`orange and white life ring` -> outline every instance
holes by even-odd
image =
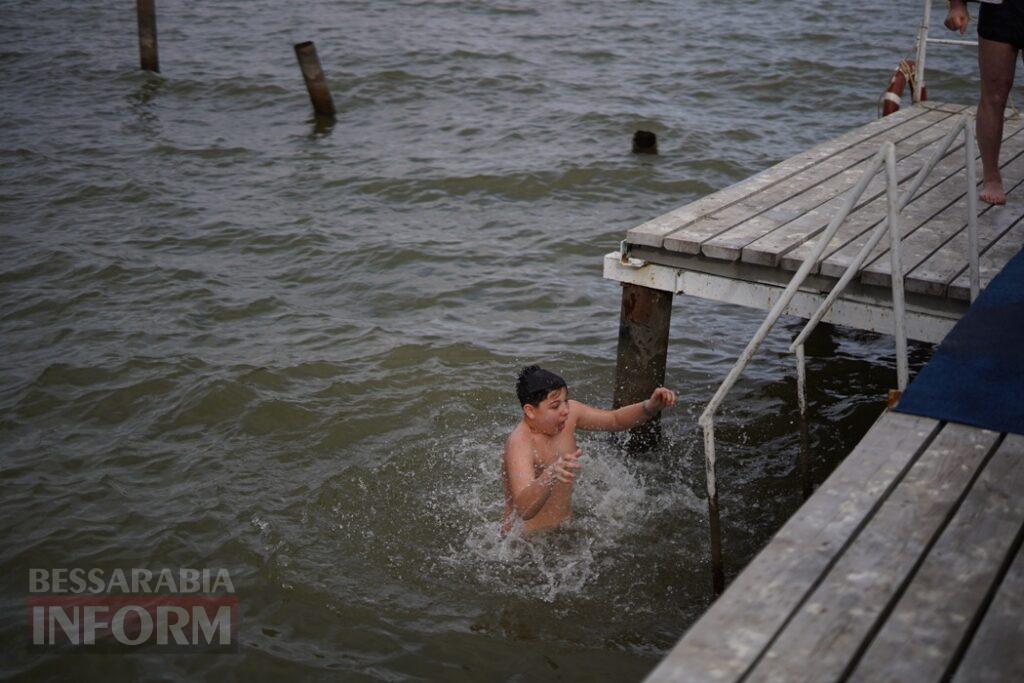
[[[916,78],[916,68],[915,61],[905,59],[900,61],[898,68],[894,72],[889,85],[882,97],[882,117],[899,111],[903,92],[909,82],[912,95]],[[927,88],[922,86],[921,95],[921,101],[927,100]]]

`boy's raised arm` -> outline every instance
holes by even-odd
[[[654,391],[649,399],[613,410],[604,410],[592,407],[575,400],[570,400],[570,410],[576,413],[576,425],[579,429],[595,431],[624,431],[648,421],[664,408],[674,405],[676,401],[676,393],[664,387],[659,387]]]

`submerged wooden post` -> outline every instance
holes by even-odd
[[[294,48],[305,82],[311,100],[316,114],[322,116],[335,117],[336,110],[313,41],[306,41],[295,45]]]
[[[632,145],[632,152],[638,154],[658,154],[657,134],[649,131],[639,130],[634,133]]]
[[[156,20],[155,0],[137,0],[137,15],[141,70],[159,72],[159,67]]]
[[[623,282],[613,407],[617,408],[647,399],[656,388],[664,383],[667,357],[672,298],[672,293]],[[631,430],[629,443],[631,451],[645,450],[659,442],[661,434],[659,415],[651,420]]]

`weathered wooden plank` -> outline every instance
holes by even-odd
[[[998,437],[997,433],[951,423],[947,423],[885,501],[817,588],[801,607],[745,680],[750,681],[814,681],[839,679],[879,617],[898,593],[920,557],[949,519]]]
[[[777,267],[781,263],[783,256],[804,244],[808,245],[804,258],[812,252],[816,242],[813,238],[822,233],[838,211],[845,199],[845,193],[841,193],[829,201],[743,247],[742,261]],[[885,174],[881,171],[869,184],[860,202],[833,239],[833,245],[844,239],[840,232],[848,234],[861,229],[863,225],[874,225],[887,215],[886,187]],[[901,159],[896,166],[900,185],[904,188],[933,153],[939,142],[937,138],[932,144],[922,147]],[[948,151],[932,171],[932,184],[937,184],[962,166],[962,144],[958,143]],[[922,193],[930,189],[927,184],[922,189]],[[800,267],[801,259],[792,270]]]
[[[788,198],[812,188],[827,180],[832,176],[873,156],[883,142],[890,141],[897,142],[953,118],[950,114],[938,111],[930,111],[907,122],[900,126],[890,129],[834,155],[830,158],[785,179],[720,211],[714,212],[664,237],[661,246],[670,250],[697,255],[701,243],[768,208],[784,201]]]
[[[921,225],[916,220],[925,221],[949,205],[959,195],[964,195],[964,160],[963,143],[958,141],[932,170],[913,201],[904,211],[901,217],[904,230],[909,233]],[[887,216],[887,201],[884,192],[878,194],[871,202],[856,209],[844,223],[812,272],[818,272],[838,278],[869,238],[872,229]],[[831,208],[826,215],[817,218],[818,227],[812,224],[810,215],[800,219],[803,229],[794,229],[788,226],[744,248],[743,260],[768,265],[781,264],[784,269],[796,270],[813,250],[816,240],[799,241],[805,235],[813,239],[828,225],[824,218],[830,220],[837,208]],[[1020,125],[1004,127],[1004,144],[1008,150],[1007,159],[1024,150],[1024,135]],[[911,174],[900,173],[901,192],[905,191],[917,169]],[[914,156],[923,162],[933,150]],[[875,252],[884,248],[885,241]]]
[[[1024,680],[1024,593],[1024,550],[1019,549],[999,587],[952,679],[954,683],[1001,683]]]
[[[949,240],[935,251],[916,269],[908,274],[905,281],[907,291],[924,293],[939,296],[949,296],[949,283],[968,267],[969,242],[966,225]],[[979,249],[985,249],[996,243],[1024,216],[1016,205],[1008,208],[1004,207],[993,207],[978,217],[977,229]],[[1024,185],[1018,182],[1014,199],[1008,200],[1018,204],[1024,192]],[[969,299],[969,282],[966,293],[962,298]]]
[[[869,517],[939,430],[939,421],[900,413],[885,412],[833,473],[742,572],[725,593],[689,631],[648,678],[647,682],[676,681],[735,681],[740,679],[856,532]]]
[[[921,193],[904,209],[901,218],[904,234],[912,234],[940,212],[951,214],[952,210],[947,208],[957,200],[965,197],[964,153],[962,145],[952,158],[959,166],[956,173],[950,174],[940,183]],[[818,269],[821,274],[837,278],[842,275],[870,237],[870,229],[880,221],[876,221],[842,246],[827,250]],[[1002,160],[1005,166],[1016,158],[1024,149],[1024,127],[1019,125],[1012,128],[1008,126],[1004,129],[1006,154]],[[864,262],[866,267],[889,252],[889,241],[886,237],[868,255]],[[884,208],[874,207],[871,211],[884,213]],[[967,208],[958,215],[964,216],[966,224]],[[855,224],[852,229],[862,227]],[[940,173],[938,168],[932,173]],[[985,211],[985,204],[980,208]]]
[[[1020,248],[1020,242],[1013,239],[1014,228],[1024,216],[1019,207],[1024,198],[1024,183],[1019,173],[1013,186],[1014,176],[1003,172],[1004,186],[1007,190],[1008,201],[1006,206],[984,206],[978,221],[978,243],[981,256],[979,264],[986,263],[982,268],[983,277],[988,270],[988,282]],[[919,292],[968,300],[970,295],[968,238],[965,221],[963,229],[929,256],[918,268],[908,272],[906,283],[909,291]],[[951,285],[963,273],[965,285],[962,291],[955,290]]]
[[[934,109],[956,113],[962,111],[962,105],[932,101],[924,101],[915,106],[920,106],[929,109]],[[1008,108],[1006,111],[1008,116],[1013,110]]]
[[[846,246],[857,240],[857,249],[866,241],[871,229],[887,216],[887,200],[885,194],[880,194],[866,205],[859,208],[851,214],[838,230],[831,245],[826,249],[811,272],[817,272],[822,263],[833,253],[839,252]],[[962,162],[958,157],[958,152],[962,156],[962,146],[958,146],[940,161],[933,170],[933,179],[926,180],[919,193],[918,200],[939,186],[950,187],[952,177],[962,166]],[[814,238],[820,233],[814,233],[804,242],[780,253],[778,263],[784,270],[796,271],[817,246]],[[906,189],[907,181],[901,184],[901,191]],[[758,243],[752,243],[751,249],[758,248]],[[767,251],[770,247],[760,247],[760,251]]]
[[[816,146],[809,150],[781,162],[757,174],[628,230],[627,240],[633,244],[660,247],[664,236],[681,228],[713,212],[724,208],[881,133],[899,126],[932,110],[932,107],[914,106],[890,116],[872,122]]]
[[[743,222],[800,194],[813,189],[837,175],[849,171],[853,178],[846,187],[856,182],[858,164],[862,169],[884,141],[902,142],[930,131],[934,132],[940,125],[950,126],[956,118],[944,112],[933,111],[914,119],[901,126],[888,130],[786,179],[781,181],[722,210],[711,214],[675,232],[665,236],[662,246],[667,249],[687,253],[699,253],[700,244],[738,225]]]
[[[873,228],[886,217],[887,209],[885,196],[881,195],[870,204],[854,212],[840,228],[830,246],[825,251],[820,261],[812,271],[831,277],[840,277],[868,239]],[[903,214],[904,224],[913,227],[914,215],[928,218],[936,212],[927,212],[926,203],[940,208],[945,207],[961,194],[965,182],[962,172],[964,165],[963,142],[958,140],[947,155],[937,164],[908,209],[912,215]],[[783,254],[779,262],[782,268],[795,271],[814,249],[813,239]],[[1013,120],[1003,127],[1004,143],[1010,151],[1024,147],[1024,122]]]
[[[1001,271],[1008,261],[1024,247],[1024,222],[1018,221],[981,255],[979,262],[980,277],[982,290]],[[961,300],[970,300],[970,289],[969,272],[965,269],[949,284],[947,296]],[[999,207],[998,211],[1014,211],[1014,207]]]
[[[901,256],[904,271],[908,273],[921,269],[905,281],[907,290],[941,296],[945,295],[947,283],[960,269],[958,264],[966,262],[967,242],[966,229],[967,197],[962,197],[902,239]],[[993,211],[993,206],[982,203],[977,226],[980,245],[989,245],[1016,221],[1013,212]],[[887,249],[879,245],[881,253],[862,269],[861,280],[867,284],[887,286],[891,281],[891,265]],[[1024,153],[1012,159],[1001,168],[1005,187],[1012,190],[1024,181]],[[940,274],[942,279],[928,277],[929,270]],[[961,255],[950,254],[950,250],[958,247],[962,249]],[[950,248],[942,252],[942,246],[948,244]],[[962,237],[958,242],[957,235],[962,233]]]
[[[1024,498],[1019,494],[1024,488],[1024,437],[1009,434],[994,454],[881,628],[853,671],[850,681],[908,683],[940,680],[966,644],[987,596],[998,579],[1024,523]]]
[[[870,164],[868,159],[805,191],[793,196],[701,244],[701,254],[721,260],[737,260],[753,242],[773,237],[783,230],[788,231],[809,221],[816,228],[820,221],[822,230],[845,199],[846,192],[856,184]],[[910,178],[928,156],[930,147],[938,143],[948,130],[942,123],[903,140],[897,150],[900,179]],[[861,206],[885,191],[885,176],[883,171],[873,176],[857,206]],[[767,191],[759,195],[770,203],[778,200]],[[807,239],[805,234],[800,241]]]

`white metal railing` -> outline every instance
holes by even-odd
[[[904,291],[904,276],[901,255],[900,212],[912,201],[928,176],[962,131],[964,137],[967,183],[967,219],[971,297],[972,302],[980,290],[980,275],[977,232],[977,183],[976,176],[977,150],[970,118],[963,114],[914,177],[904,195],[899,197],[895,150],[893,142],[885,142],[874,156],[854,187],[847,193],[841,206],[770,311],[700,416],[698,423],[703,428],[714,590],[718,593],[724,588],[724,578],[717,490],[714,427],[714,415],[806,278],[817,264],[842,224],[857,204],[872,179],[884,163],[887,183],[887,217],[874,228],[869,238],[789,348],[796,354],[798,399],[801,416],[806,416],[805,386],[806,382],[804,342],[860,269],[868,256],[887,232],[890,237],[889,253],[892,283],[894,334],[896,341],[898,391],[905,390],[908,380],[908,369]]]
[[[921,92],[925,85],[925,62],[928,43],[964,46],[978,46],[978,41],[935,38],[928,38],[931,16],[931,10],[932,0],[925,0],[921,26],[919,26],[915,49],[916,53],[915,77],[913,85],[912,102],[917,103],[921,101]]]

